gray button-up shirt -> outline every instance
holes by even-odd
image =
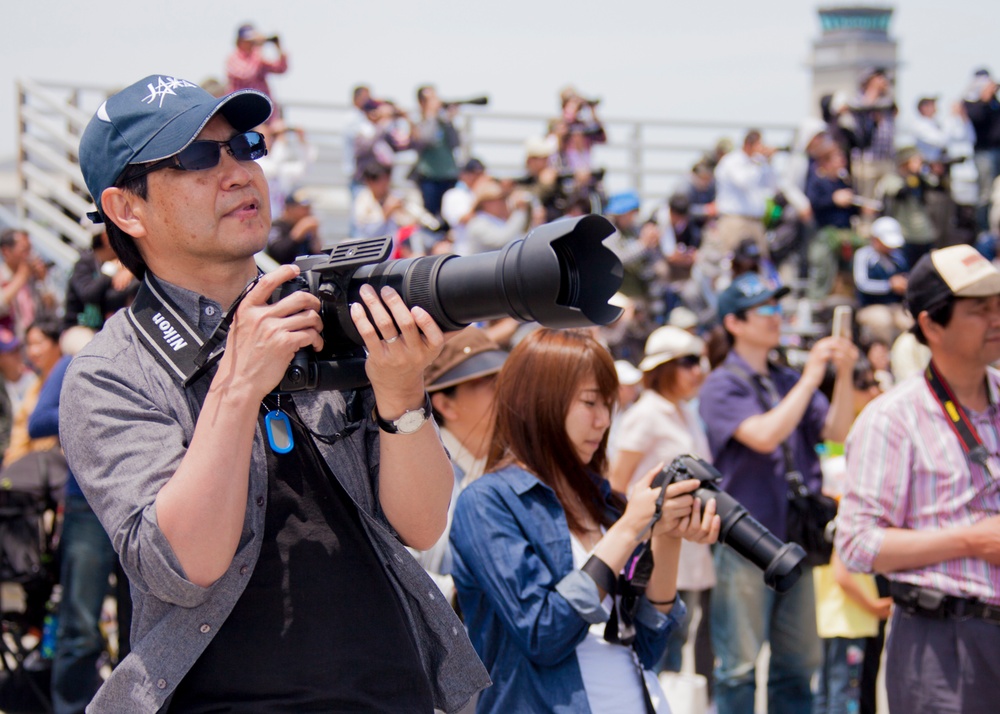
[[[253,443],[247,504],[240,544],[227,572],[208,588],[190,583],[158,524],[154,500],[159,490],[175,473],[193,436],[197,417],[211,381],[211,373],[187,389],[164,369],[139,338],[126,316],[120,312],[69,365],[60,402],[60,434],[68,461],[87,498],[112,540],[130,581],[133,603],[132,650],[102,687],[87,711],[99,712],[157,712],[221,627],[250,579],[261,548],[267,495],[266,442],[258,427]],[[317,442],[317,448],[358,509],[363,527],[397,594],[412,630],[438,708],[451,712],[463,706],[474,693],[490,683],[462,625],[433,582],[402,545],[381,510],[378,497],[378,428],[368,417],[361,428],[332,446]],[[345,404],[340,392],[302,392],[293,397],[302,421],[316,433],[334,433],[346,426]],[[207,338],[222,319],[222,307],[200,295],[160,282],[194,328]],[[374,402],[369,390],[363,414],[370,414]],[[373,624],[381,614],[372,612]]]

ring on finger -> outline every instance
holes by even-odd
[[[386,344],[391,344],[395,342],[399,339],[399,335],[398,334],[390,338],[383,340]]]

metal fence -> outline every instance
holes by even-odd
[[[37,246],[51,259],[59,264],[74,261],[78,250],[88,245],[91,231],[83,217],[91,203],[78,166],[78,138],[99,104],[115,89],[108,87],[20,79],[17,83],[18,150],[17,163],[18,184],[17,220],[29,230]],[[608,193],[628,189],[638,190],[647,211],[664,199],[695,162],[722,137],[738,142],[749,125],[763,130],[770,144],[789,144],[794,127],[782,124],[758,123],[740,117],[725,121],[673,120],[603,117],[608,142],[594,148],[594,165],[605,169],[605,186]],[[354,110],[349,104],[310,101],[282,100],[287,125],[303,129],[316,155],[300,181],[320,198],[315,202],[327,241],[345,234],[349,204],[346,146],[344,132]],[[525,140],[545,134],[551,117],[545,115],[502,113],[478,106],[463,109],[457,119],[462,141],[459,153],[463,159],[476,155],[498,177],[516,177],[523,172]],[[412,151],[397,154],[396,182],[402,182],[415,157]]]

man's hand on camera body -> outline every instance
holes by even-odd
[[[227,338],[226,348],[212,385],[245,390],[253,401],[259,401],[281,381],[287,367],[298,350],[309,346],[319,351],[323,345],[319,298],[306,291],[297,291],[272,304],[267,301],[281,285],[299,274],[299,267],[292,265],[285,265],[261,278],[256,286],[248,293],[239,306]]]

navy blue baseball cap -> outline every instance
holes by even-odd
[[[723,291],[718,295],[718,309],[720,320],[727,315],[747,310],[772,300],[781,298],[790,292],[790,288],[786,286],[773,288],[766,284],[759,274],[751,272],[739,276]]]
[[[218,99],[192,82],[168,75],[151,75],[110,96],[99,108],[82,135],[79,150],[80,163],[85,182],[100,212],[102,191],[113,186],[128,165],[152,162],[173,156],[189,146],[213,116],[220,112],[238,132],[246,131],[265,122],[271,114],[272,104],[266,95],[256,90],[244,89]]]

